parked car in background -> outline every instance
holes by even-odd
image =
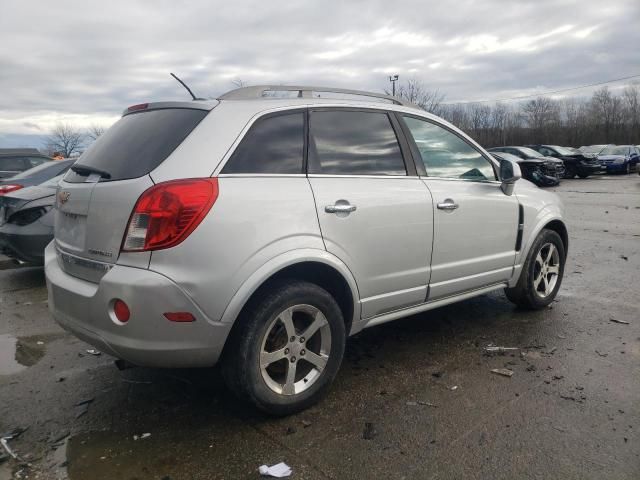
[[[577,175],[581,178],[586,178],[591,175],[601,172],[603,169],[600,163],[596,157],[588,156],[581,153],[575,153],[564,147],[553,145],[529,145],[527,146],[537,151],[542,155],[561,159],[564,163],[565,172],[564,177],[569,179],[573,178]]]
[[[636,146],[632,145],[612,145],[603,149],[598,158],[606,169],[608,173],[624,173],[629,174],[632,169],[636,169],[639,161],[640,161],[640,152]]]
[[[521,181],[519,164],[507,160],[500,163],[459,129],[405,101],[383,94],[306,87],[254,86],[235,90],[209,101],[146,103],[128,108],[121,119],[94,142],[59,183],[55,211],[55,238],[44,251],[49,307],[58,324],[103,351],[133,364],[161,367],[211,366],[220,360],[224,377],[237,396],[272,414],[287,415],[311,406],[326,392],[342,363],[346,337],[369,327],[503,288],[510,300],[523,307],[541,310],[553,301],[561,285],[568,242],[563,205],[555,194]],[[293,93],[293,98],[264,98],[272,92]],[[316,99],[318,91],[336,96]]]
[[[489,149],[488,151],[499,161],[506,160],[510,160],[519,164],[523,177],[540,187],[557,186],[560,182],[560,174],[557,174],[556,167],[553,163],[549,166],[545,164],[549,161],[542,158],[535,158],[523,159],[512,154],[500,151],[496,151]],[[548,174],[549,171],[553,172],[553,176]]]
[[[542,164],[538,164],[544,176],[549,177],[554,177],[559,180],[564,176],[565,169],[563,161],[553,157],[546,157],[534,150],[526,147],[512,146],[502,146],[489,149],[490,152],[504,152],[515,156],[524,161],[541,162],[545,162]]]
[[[0,180],[0,196],[23,188],[40,184],[67,171],[71,165],[76,161],[74,160],[63,160],[59,161],[48,161],[16,175],[12,177]]]
[[[19,261],[39,265],[43,265],[45,248],[53,238],[53,227],[54,217],[52,209],[55,202],[55,196],[58,183],[62,176],[62,174],[39,185],[25,188],[0,196],[0,253]]]
[[[42,154],[36,148],[0,148],[0,179],[11,177],[22,172],[32,168],[45,162],[50,162],[52,159]]]
[[[577,150],[588,158],[596,158],[599,153],[606,147],[609,145],[607,144],[597,144],[599,145],[582,146]]]

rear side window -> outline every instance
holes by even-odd
[[[108,180],[122,180],[140,177],[147,174],[160,165],[191,132],[206,115],[208,111],[193,109],[175,109],[151,110],[124,116],[95,141],[77,162],[77,166],[86,166],[106,172],[111,176]],[[85,177],[74,174],[67,174],[65,181],[84,181]]]
[[[397,137],[387,114],[383,112],[373,112],[338,110],[321,111],[310,112],[309,155],[309,173],[344,175],[406,175],[406,170]]]
[[[226,164],[221,173],[232,174],[303,174],[304,144],[304,112],[297,113],[285,114],[259,119],[249,130]]]

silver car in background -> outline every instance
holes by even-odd
[[[236,89],[213,101],[173,102],[134,105],[85,152],[60,183],[55,206],[55,240],[46,248],[45,263],[51,313],[61,326],[103,351],[137,365],[163,367],[211,366],[220,361],[227,384],[242,398],[273,414],[285,415],[311,406],[326,392],[341,363],[347,337],[369,327],[503,288],[514,303],[527,308],[545,308],[555,297],[561,284],[568,243],[562,204],[556,196],[520,179],[519,165],[510,161],[499,163],[456,127],[407,103],[381,94],[312,87],[265,86]]]

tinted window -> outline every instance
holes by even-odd
[[[429,177],[452,178],[483,181],[488,180],[497,180],[491,164],[478,151],[457,135],[435,124],[410,117],[403,117],[415,141]]]
[[[11,171],[22,171],[29,167],[29,165],[24,157],[0,157],[0,170]]]
[[[309,173],[356,175],[406,175],[406,170],[396,135],[387,114],[380,112],[344,111],[314,111],[310,114],[309,155]]]
[[[245,136],[223,169],[221,173],[293,174],[303,173],[304,139],[304,113],[300,112],[259,119]]]
[[[110,180],[120,180],[140,177],[149,173],[164,161],[206,115],[207,111],[192,109],[163,109],[130,114],[123,117],[97,139],[79,159],[76,165],[92,167],[110,173]],[[67,174],[65,181],[84,181],[85,177],[77,178],[78,175]]]

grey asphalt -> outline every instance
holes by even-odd
[[[0,433],[27,427],[26,431],[8,443],[20,460],[0,459],[0,478],[128,479],[256,479],[258,465],[285,462],[292,467],[294,479],[414,478],[419,479],[640,479],[640,175],[567,180],[555,189],[567,204],[570,245],[565,279],[556,302],[542,312],[516,310],[499,292],[367,330],[349,340],[343,367],[327,398],[302,414],[280,419],[265,417],[235,399],[223,386],[217,369],[192,370],[115,369],[112,358],[88,354],[89,346],[62,331],[49,319],[42,269],[13,267],[0,261]],[[482,348],[490,344],[520,348],[504,356],[485,356]],[[514,372],[510,378],[491,373],[490,369],[506,367]]]

